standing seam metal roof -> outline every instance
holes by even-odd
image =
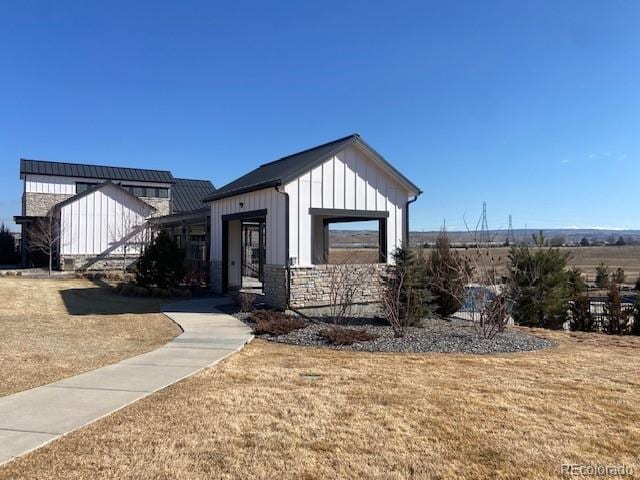
[[[351,144],[358,142],[378,158],[380,162],[418,194],[421,193],[420,189],[406,178],[371,147],[360,138],[359,134],[353,134],[285,157],[278,160],[265,164],[218,189],[204,201],[212,201],[264,188],[281,185],[297,177]]]
[[[92,178],[110,180],[131,181],[155,183],[167,183],[171,184],[175,183],[175,179],[170,171],[162,170],[155,170],[132,168],[78,164],[37,160],[20,159],[20,175],[33,174],[71,177]]]
[[[214,193],[215,189],[214,185],[209,180],[200,180],[176,178],[175,183],[171,190],[172,194],[171,202],[172,206],[171,209],[172,213],[181,213],[201,209],[204,207],[203,202],[204,198]]]

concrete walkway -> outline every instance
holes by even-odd
[[[250,329],[232,316],[216,311],[215,307],[228,302],[227,298],[209,298],[183,301],[166,307],[164,313],[181,326],[184,332],[166,345],[150,352],[101,368],[40,387],[0,398],[0,465],[41,446],[59,437],[93,422],[142,398],[218,362],[240,349],[253,338]]]

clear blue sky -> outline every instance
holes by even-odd
[[[514,227],[639,227],[640,147],[640,1],[552,1],[332,2],[268,2],[18,1],[6,3],[0,11],[0,218],[6,222],[20,212],[21,183],[18,177],[19,157],[172,170],[175,176],[211,179],[218,187],[264,162],[356,131],[425,191],[412,210],[412,229],[435,229],[446,219],[449,229],[463,228],[463,214],[475,221],[486,199],[491,228],[506,227],[509,212],[513,214]]]

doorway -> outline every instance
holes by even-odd
[[[264,265],[266,261],[266,223],[264,219],[253,219],[241,221],[241,281],[240,288],[244,291],[258,291],[262,293],[263,289],[264,269]]]

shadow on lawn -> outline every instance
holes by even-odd
[[[163,305],[167,303],[167,299],[157,298],[142,298],[122,296],[111,291],[109,284],[100,280],[91,280],[99,288],[73,288],[60,291],[60,294],[69,315],[110,315],[160,313]]]

